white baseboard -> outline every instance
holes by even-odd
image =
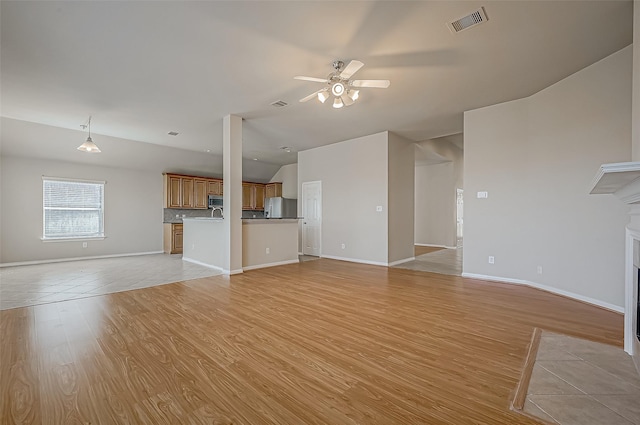
[[[298,259],[294,260],[287,260],[278,262],[255,265],[243,267],[244,272],[245,271],[258,269],[270,267],[284,265],[296,263],[300,263]]]
[[[337,260],[351,262],[366,264],[373,265],[384,266],[388,266],[388,264],[384,262],[378,262],[366,260],[358,259],[343,257],[328,255],[324,255],[324,254],[320,256],[323,258],[332,259]]]
[[[411,257],[407,258],[388,263],[388,266],[391,267],[400,264],[415,260],[415,257]]]
[[[0,263],[0,268],[5,267],[9,267],[31,265],[76,261],[98,259],[113,258],[135,256],[148,255],[159,254],[163,254],[163,251],[152,251],[150,252],[129,253],[123,254],[118,254],[95,256],[77,257],[56,259],[40,260],[19,262],[5,263]]]
[[[461,277],[469,278],[515,284],[523,285],[542,290],[567,297],[603,308],[620,313],[624,313],[624,307],[617,306],[600,300],[595,299],[571,292],[533,282],[525,280],[499,277],[484,275],[469,273],[462,273]]]
[[[221,267],[206,263],[187,257],[186,258],[183,254],[182,260],[185,261],[195,264],[203,266],[209,268],[215,269],[220,271],[224,274],[229,274],[227,273],[229,272],[222,268]]]
[[[305,255],[303,252],[299,251],[298,254],[299,255]]]
[[[451,249],[455,249],[458,247],[454,246],[450,246],[433,244],[427,244],[415,243],[413,244],[417,246],[431,247],[442,248]]]
[[[243,269],[234,269],[236,270],[229,271],[225,270],[224,272],[225,274],[234,275],[243,273]]]

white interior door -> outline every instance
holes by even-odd
[[[302,183],[302,214],[303,218],[302,231],[302,236],[303,254],[308,255],[317,256],[321,256],[321,236],[322,214],[322,190],[320,181],[306,182]]]

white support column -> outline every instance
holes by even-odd
[[[242,164],[242,118],[234,115],[228,115],[223,118],[223,192],[225,237],[223,243],[228,254],[224,268],[230,274],[242,273]]]

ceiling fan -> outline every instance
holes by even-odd
[[[317,97],[323,104],[332,95],[334,96],[333,107],[339,108],[353,104],[359,98],[359,90],[355,88],[388,88],[390,84],[390,80],[352,80],[351,78],[364,64],[358,60],[353,60],[345,67],[343,61],[337,60],[331,63],[335,71],[329,74],[327,78],[321,78],[301,76],[295,76],[294,79],[307,81],[318,82],[327,84],[327,86],[301,99],[300,102],[306,102],[317,96]]]

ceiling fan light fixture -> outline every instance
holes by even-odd
[[[327,91],[323,91],[318,93],[318,99],[319,99],[321,103],[323,103],[330,97]]]
[[[83,152],[92,153],[100,153],[101,151],[95,143],[91,140],[90,129],[91,117],[90,115],[88,121],[86,125],[80,125],[84,129],[88,128],[88,136],[85,142],[76,149]]]
[[[334,99],[333,108],[334,108],[338,109],[343,107],[344,105],[344,104],[341,97],[337,97]]]
[[[338,82],[334,84],[331,89],[333,95],[337,97],[341,96],[344,94],[345,88],[344,84],[340,83],[342,82]]]

